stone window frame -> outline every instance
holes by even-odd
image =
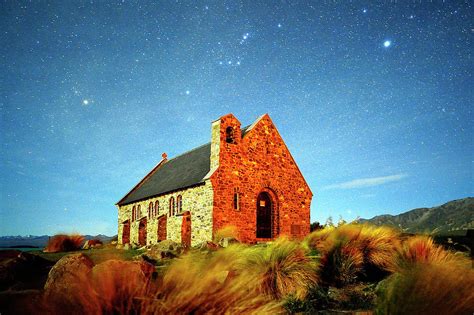
[[[176,211],[177,213],[181,213],[182,211],[182,196],[181,194],[177,196],[176,201]]]
[[[155,217],[158,216],[159,212],[159,200],[157,200],[155,201],[154,210],[154,215]]]
[[[169,200],[169,217],[174,216],[175,214],[175,200],[173,196],[171,196]]]
[[[132,222],[135,221],[136,217],[136,208],[135,204],[132,208],[132,216],[131,220]]]
[[[141,217],[141,206],[142,205],[138,204],[136,214],[136,220],[140,219]]]
[[[151,202],[149,203],[148,212],[148,217],[151,218],[154,216],[153,209],[153,202]]]

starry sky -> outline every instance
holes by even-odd
[[[450,200],[474,195],[473,140],[473,7],[469,1],[384,3],[335,1],[139,1],[56,1],[2,1],[0,5],[0,120],[1,156],[0,235],[50,234],[68,232],[117,234],[116,202],[159,162],[163,151],[171,157],[210,141],[210,122],[225,114],[232,112],[245,126],[264,113],[269,113],[314,193],[310,220],[324,223],[327,218],[352,220],[358,216],[365,218],[384,213],[397,214],[413,208],[438,205]]]

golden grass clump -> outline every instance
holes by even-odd
[[[68,235],[63,234],[59,234],[50,238],[44,250],[44,252],[54,253],[57,252],[73,251],[81,249],[84,242],[84,236],[76,234]]]
[[[327,226],[327,227],[315,231],[311,233],[307,236],[303,242],[305,245],[312,249],[314,249],[318,251],[319,252],[325,252],[329,250],[330,244],[328,244],[328,239],[330,235],[334,232],[335,228],[335,227],[331,226]]]
[[[457,255],[448,250],[446,250],[441,246],[435,244],[432,238],[425,236],[414,236],[405,240],[400,248],[396,262],[391,271],[399,271],[403,269],[410,268],[417,264],[438,264],[455,265],[460,267],[471,268],[471,263],[469,259],[460,255]]]
[[[396,255],[400,246],[399,233],[391,228],[357,224],[345,224],[336,228],[332,227],[311,233],[306,240],[309,247],[316,250],[321,253],[321,275],[323,282],[329,285],[334,285],[339,287],[354,282],[360,277],[369,275],[376,279],[382,278],[388,271],[392,269],[395,263]]]
[[[249,256],[248,268],[255,272],[255,277],[260,292],[277,300],[291,295],[302,300],[306,295],[309,288],[316,285],[318,281],[317,268],[317,263],[307,256],[308,252],[303,246],[286,238],[280,238],[272,244]]]
[[[466,269],[459,266],[444,263],[442,264],[429,264],[412,266],[412,268],[406,269],[399,273],[395,273],[379,285],[376,314],[424,314],[428,315],[435,314],[471,314],[474,309],[474,270],[470,269]]]
[[[134,262],[115,260],[109,260],[95,266],[92,270],[91,277],[91,283],[97,297],[100,307],[101,313],[127,314],[136,309],[140,298],[146,297],[152,293],[154,288],[150,280],[154,270],[154,266],[144,262]]]
[[[58,314],[131,314],[140,313],[142,305],[142,301],[152,296],[155,288],[151,280],[151,276],[154,271],[154,266],[143,261],[133,261],[109,260],[94,266],[88,273],[83,271],[76,273],[65,290],[57,289],[46,295],[42,306],[45,313]],[[69,275],[74,271],[65,269],[65,275]]]
[[[244,267],[247,256],[251,254],[254,250],[242,245],[232,245],[215,253],[207,254],[200,252],[192,252],[177,259],[169,266],[161,282],[158,286],[156,295],[151,299],[144,301],[141,309],[144,313],[167,314],[186,314],[190,313],[197,314],[213,313],[226,314],[273,314],[282,312],[280,304],[258,293],[252,273]]]

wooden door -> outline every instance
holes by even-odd
[[[257,201],[257,215],[256,238],[272,238],[272,204],[271,199],[268,193],[263,192],[258,195]]]
[[[183,214],[182,218],[181,235],[182,244],[183,248],[187,249],[191,247],[191,216],[189,211],[188,211]]]
[[[139,227],[139,245],[143,246],[146,245],[147,235],[147,220],[146,218],[142,218],[144,219],[140,220]]]
[[[158,236],[158,241],[161,241],[166,240],[167,236],[167,217],[165,214],[158,219],[158,228],[157,232]]]
[[[130,242],[130,223],[128,220],[123,223],[122,236],[122,244],[129,244]]]

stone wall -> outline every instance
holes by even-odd
[[[179,212],[176,215],[169,217],[169,201],[172,196],[176,202],[178,195],[182,195],[182,212],[190,211],[191,215],[191,245],[193,246],[205,241],[212,239],[212,221],[213,191],[211,183],[208,179],[204,184],[168,194],[121,206],[118,209],[118,243],[122,244],[123,223],[130,219],[130,242],[133,244],[138,244],[138,230],[140,218],[147,217],[147,244],[153,244],[158,242],[158,218],[163,215],[167,215],[167,238],[176,242],[181,243],[181,231],[182,217]],[[155,215],[148,215],[148,208],[151,201],[154,206],[157,199],[159,202],[159,212]],[[141,205],[141,214],[137,220],[132,221],[132,207]]]
[[[259,241],[256,237],[256,218],[257,198],[260,192],[265,191],[271,196],[273,207],[273,238],[283,234],[296,238],[301,238],[309,233],[310,221],[310,205],[312,197],[312,193],[297,166],[283,140],[268,115],[262,116],[247,132],[242,139],[240,131],[240,122],[230,113],[219,120],[219,134],[215,135],[213,123],[212,142],[211,147],[219,142],[219,149],[217,157],[210,155],[213,159],[218,158],[218,162],[211,160],[211,164],[218,164],[219,168],[212,174],[211,179],[214,189],[214,207],[213,211],[214,231],[227,225],[235,225],[238,229],[239,237],[242,241],[249,242]],[[234,143],[227,143],[226,138],[226,129],[230,126],[236,129],[234,135],[235,139]],[[234,210],[233,199],[237,191],[239,195],[239,210]]]

